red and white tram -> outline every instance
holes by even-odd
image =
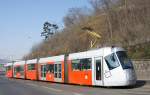
[[[87,85],[104,86],[127,86],[134,85],[136,82],[136,76],[132,63],[128,57],[124,49],[120,47],[106,47],[98,49],[92,50],[91,50],[83,52],[73,53],[66,55],[62,55],[49,57],[31,60],[16,62],[13,64],[14,74],[13,72],[13,77],[17,78],[21,78],[34,80],[38,80],[56,82],[66,83],[73,84]],[[9,77],[7,71],[5,76]],[[7,67],[10,65],[6,66]]]

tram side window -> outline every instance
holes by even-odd
[[[92,69],[91,68],[92,59],[90,58],[85,58],[87,59],[82,59],[80,60],[80,64],[82,64],[82,70]]]
[[[82,71],[80,70],[86,70],[91,69],[91,67],[92,59],[90,58],[86,58],[84,59],[80,59],[72,60],[72,70],[75,71],[80,71],[78,70]]]
[[[24,71],[24,66],[20,66],[20,71]]]
[[[35,70],[35,64],[28,64],[28,70]]]
[[[21,75],[24,75],[24,66],[20,66],[20,70],[19,68],[20,71],[19,71]]]
[[[114,53],[105,57],[106,64],[107,64],[109,69],[111,70],[119,66],[119,63],[115,54]]]
[[[11,66],[7,66],[6,68],[6,72],[7,71],[11,70]]]
[[[72,70],[75,71],[79,71],[81,69],[80,66],[80,60],[78,59],[74,60],[72,60]]]
[[[16,73],[17,72],[20,72],[20,67],[19,66],[15,68]]]
[[[58,64],[59,69],[58,70],[58,78],[61,78],[61,64]]]
[[[46,67],[46,71],[50,73],[54,73],[54,64],[47,64]]]

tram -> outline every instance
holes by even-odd
[[[24,61],[21,61],[13,63],[12,68],[13,69],[10,69],[6,72],[6,76],[9,77],[8,74],[10,72],[9,70],[13,71],[12,77],[17,78],[46,81],[55,82],[84,85],[101,86],[131,86],[136,84],[136,76],[133,65],[131,61],[128,57],[125,50],[123,48],[119,47],[104,47],[98,49],[85,51],[85,52],[72,53],[64,55],[55,56],[42,58]],[[9,65],[6,65],[6,68],[9,68]]]

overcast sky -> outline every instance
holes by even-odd
[[[43,23],[46,21],[52,22],[58,24],[60,28],[61,27],[63,26],[63,18],[67,13],[69,8],[76,7],[82,7],[89,6],[88,1],[89,0],[0,0],[0,58],[18,59],[22,58],[22,56],[28,53],[33,45],[39,43],[42,39],[40,36],[41,31],[42,33]]]

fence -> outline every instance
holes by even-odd
[[[139,59],[141,60],[132,60],[134,66],[137,76],[138,79],[141,80],[150,80],[150,59],[145,59],[147,60],[143,59]]]

